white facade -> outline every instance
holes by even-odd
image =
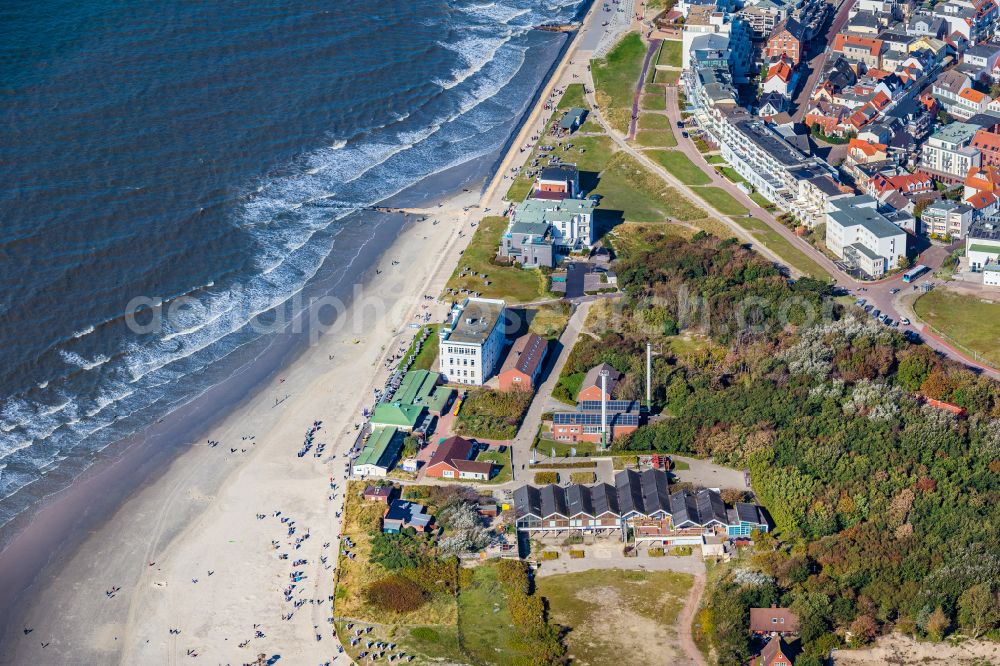
[[[966,258],[970,270],[977,272],[981,271],[989,264],[997,264],[1000,260],[1000,221],[992,218],[974,223],[970,229],[966,238]]]
[[[969,145],[979,127],[969,124],[956,122],[945,126],[930,137],[923,146],[920,165],[930,170],[958,178],[964,179],[970,168],[981,166],[981,154],[978,149]]]
[[[956,238],[964,238],[973,220],[973,210],[971,206],[947,200],[941,200],[931,204],[924,209],[921,220],[927,234],[947,235]]]
[[[442,325],[439,334],[439,370],[448,382],[473,385],[481,385],[492,376],[502,356],[505,338],[505,301],[496,299],[468,298],[461,304],[453,307],[450,319]]]
[[[995,287],[1000,287],[1000,264],[993,263],[986,266],[983,270],[983,282],[984,286]]]
[[[852,263],[871,277],[876,278],[899,265],[899,261],[906,256],[906,233],[875,210],[878,202],[870,196],[858,196],[831,201],[827,215],[827,231],[826,244],[830,250],[843,259]]]

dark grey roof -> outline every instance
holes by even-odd
[[[629,469],[615,474],[615,487],[604,483],[591,486],[576,484],[565,487],[551,485],[543,487],[523,486],[514,490],[514,504],[518,516],[532,515],[542,519],[552,515],[568,518],[582,514],[595,517],[608,513],[619,516],[635,513],[646,516],[662,513],[670,515],[675,526],[682,527],[686,524],[705,526],[715,521],[723,525],[736,524],[741,521],[759,524],[768,524],[761,508],[752,504],[738,503],[733,510],[728,510],[718,491],[706,489],[696,494],[686,491],[669,494],[667,473],[657,469],[638,471]]]
[[[829,196],[835,196],[842,193],[837,182],[830,175],[823,175],[811,178],[808,181],[820,190],[820,191]]]
[[[615,483],[621,507],[623,513],[635,511],[645,515],[650,515],[658,511],[670,512],[668,481],[667,475],[663,470],[649,469],[641,472],[633,470],[623,470],[615,475]]]
[[[541,517],[541,505],[539,488],[532,486],[526,485],[515,489],[513,497],[515,510],[518,516],[528,515],[529,514]]]
[[[970,227],[968,233],[968,238],[996,241],[1000,240],[1000,216],[992,216],[973,223]]]
[[[574,180],[577,176],[577,166],[569,164],[561,164],[556,166],[547,166],[541,170],[539,178],[543,180]]]
[[[606,408],[608,412],[639,412],[639,405],[638,401],[630,400],[608,400],[606,404]],[[587,412],[591,411],[600,412],[602,408],[602,404],[600,400],[592,401],[581,401],[577,403],[577,410]]]
[[[566,509],[566,515],[573,516],[583,514],[593,517],[594,515],[592,503],[590,497],[589,489],[582,485],[575,484],[566,488],[564,492]]]
[[[591,500],[595,517],[610,512],[620,516],[618,496],[615,488],[608,484],[602,483],[590,488]]]
[[[759,120],[743,120],[736,123],[737,128],[760,149],[785,166],[795,166],[802,162],[804,157],[800,152],[781,139],[779,135]]]
[[[564,516],[568,515],[567,510],[567,502],[562,488],[555,485],[549,485],[539,489],[541,516],[543,517],[555,514]]]
[[[601,425],[601,411],[575,412],[553,412],[553,423],[559,425]],[[607,424],[612,427],[635,426],[639,425],[640,416],[639,412],[607,412]]]
[[[738,519],[743,522],[758,523],[762,523],[760,509],[755,505],[747,503],[737,503],[733,506]]]

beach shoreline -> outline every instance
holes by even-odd
[[[495,199],[504,174],[540,116],[545,101],[573,50],[573,40],[567,40],[487,177],[481,192],[462,192],[427,210],[442,222],[411,222],[382,255],[383,273],[367,276],[359,298],[353,299],[342,317],[373,333],[360,343],[354,330],[328,334],[296,356],[280,376],[280,390],[265,382],[224,415],[200,415],[214,424],[198,444],[181,444],[162,469],[146,471],[151,478],[78,546],[54,562],[29,592],[23,622],[34,631],[22,641],[20,626],[8,623],[3,640],[11,647],[4,662],[62,663],[104,661],[128,663],[171,660],[188,640],[194,650],[213,653],[213,659],[238,648],[242,659],[272,647],[285,657],[322,659],[333,652],[326,615],[317,608],[332,594],[332,575],[321,557],[336,562],[336,544],[322,546],[337,529],[330,490],[330,473],[342,476],[342,454],[353,443],[361,406],[370,405],[370,388],[381,387],[389,373],[379,360],[407,346],[416,332],[405,325],[430,302],[422,295],[439,295],[472,234],[471,221],[486,212],[478,206]],[[313,622],[275,620],[284,582],[279,572],[289,569],[268,548],[273,540],[292,548],[294,539],[276,526],[278,510],[284,517],[295,516],[296,527],[324,537],[298,542],[315,596],[309,606]],[[329,454],[320,459],[295,457],[300,438],[316,419],[324,422],[316,441],[327,443]],[[102,474],[115,474],[115,467],[134,465],[140,447],[132,447],[84,481],[99,487]],[[268,629],[263,638],[245,626],[247,617],[266,621]],[[182,634],[167,633],[170,617],[187,616]],[[384,304],[371,322],[363,322],[371,298]],[[205,561],[236,543],[246,546],[214,563]],[[434,302],[432,321],[440,320],[447,306]],[[212,594],[211,609],[197,597]],[[389,258],[400,263],[388,270],[384,265]],[[275,405],[279,392],[292,397]],[[204,439],[222,442],[216,447],[207,446]],[[26,539],[25,555],[31,552],[31,539]],[[253,647],[236,648],[245,639]],[[302,654],[288,653],[291,644]],[[247,578],[268,578],[252,584]]]

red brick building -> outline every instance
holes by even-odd
[[[440,443],[430,458],[425,469],[426,476],[439,478],[477,480],[482,481],[488,480],[492,471],[492,463],[472,460],[476,450],[475,444],[471,441],[458,436],[453,436]]]
[[[769,608],[750,608],[750,631],[755,634],[796,634],[799,630],[799,621],[797,615],[787,608],[780,608],[773,605]]]
[[[594,401],[598,401],[602,399],[601,381],[601,373],[607,371],[608,375],[606,381],[607,399],[610,400],[615,387],[621,379],[622,374],[607,363],[601,363],[588,371],[586,374],[577,397],[577,402]]]
[[[546,340],[535,334],[526,334],[515,341],[507,356],[498,376],[500,390],[504,391],[517,390],[530,390],[534,389],[546,355],[548,345]]]
[[[793,18],[788,18],[787,20],[777,25],[768,40],[764,52],[767,58],[778,58],[782,56],[788,57],[797,66],[802,59],[805,43],[805,27]]]
[[[978,131],[974,136],[971,143],[972,147],[979,149],[982,155],[982,164],[985,166],[1000,166],[1000,132],[997,131],[1000,126],[995,126],[992,128],[985,128]]]
[[[754,663],[758,666],[793,666],[795,657],[798,653],[798,649],[784,642],[780,636],[774,638],[767,643]]]

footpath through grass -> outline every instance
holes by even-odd
[[[692,203],[678,191],[668,185],[658,176],[646,169],[630,156],[624,153],[616,153],[611,159],[594,192],[603,195],[600,208],[621,211],[625,221],[654,222],[670,218],[685,221],[701,220],[707,217],[707,213]]]
[[[501,234],[506,230],[507,220],[504,216],[488,216],[481,220],[474,235],[447,284],[447,288],[458,290],[464,288],[474,292],[480,292],[483,297],[504,299],[511,303],[535,301],[547,295],[547,280],[538,269],[524,269],[516,265],[506,266],[497,265],[492,262],[498,250]],[[464,276],[462,274],[466,266],[470,269]],[[487,278],[477,277],[481,274],[486,274]],[[485,284],[486,279],[490,284]]]
[[[756,218],[734,217],[733,219],[737,224],[745,229],[765,247],[772,251],[786,263],[805,275],[819,279],[828,279],[829,275],[822,267],[805,253],[791,244],[785,237],[781,235],[764,222]]]
[[[937,288],[919,297],[914,304],[914,309],[917,315],[934,329],[960,345],[980,355],[984,361],[995,368],[1000,368],[1000,302],[986,302],[981,298],[956,293],[941,288]]]
[[[627,35],[602,59],[592,60],[591,66],[597,101],[609,123],[619,132],[626,132],[631,118],[631,109],[635,91],[641,75],[646,48],[638,34],[633,32]]]
[[[698,187],[693,189],[697,194],[718,211],[726,215],[746,215],[749,211],[726,191],[717,187]]]
[[[669,150],[652,150],[646,152],[649,156],[671,174],[683,183],[690,186],[705,185],[711,182],[711,178],[706,174],[683,153]]]

